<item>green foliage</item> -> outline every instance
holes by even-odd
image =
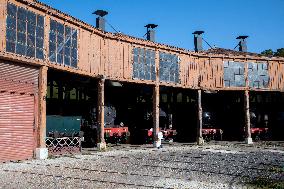
[[[262,51],[261,54],[262,55],[272,57],[274,53],[272,49],[267,49],[269,50]]]
[[[270,57],[274,56],[275,57],[284,57],[284,48],[279,48],[281,49],[277,49],[275,53],[272,49],[265,50],[261,52],[261,56],[262,55]]]
[[[284,57],[284,48],[279,48],[281,49],[277,49],[277,50],[274,54],[274,56]]]

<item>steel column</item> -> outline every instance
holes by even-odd
[[[157,142],[158,138],[159,126],[159,108],[160,94],[159,92],[160,88],[158,84],[156,84],[153,89],[153,135],[154,147],[156,147]]]
[[[203,115],[202,106],[202,91],[200,90],[198,90],[198,94],[197,98],[199,99],[197,99],[198,105],[198,116],[197,131],[197,144],[199,145],[203,145],[204,143],[204,141],[202,135],[202,113]]]
[[[104,100],[105,84],[105,80],[104,78],[100,78],[98,84],[98,125],[97,134],[98,138],[97,143],[97,147],[101,150],[105,149],[106,147],[106,145],[104,137],[104,124],[105,126],[104,119]]]

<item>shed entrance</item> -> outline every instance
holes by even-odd
[[[0,161],[5,161],[29,159],[33,157],[33,153],[36,145],[35,138],[36,122],[37,102],[36,96],[38,89],[38,76],[39,72],[37,68],[26,66],[22,66],[14,63],[0,62]]]

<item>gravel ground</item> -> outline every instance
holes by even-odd
[[[122,145],[109,147],[107,152],[99,152],[93,149],[85,149],[82,154],[51,158],[46,160],[35,160],[0,164],[0,188],[110,188],[200,188],[204,189],[225,188],[254,188],[247,185],[248,182],[261,178],[280,181],[284,182],[284,143],[258,143],[250,146],[239,143],[232,143],[220,142],[199,146],[188,144],[165,144],[162,149],[155,149],[148,145],[137,146],[131,145]]]

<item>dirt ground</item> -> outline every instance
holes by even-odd
[[[152,148],[152,145],[128,145],[110,146],[106,152],[100,152],[95,149],[84,149],[82,154],[73,155],[69,155],[62,157],[51,157],[46,160],[31,160],[16,162],[12,162],[0,164],[0,188],[112,188],[203,188],[209,188],[259,188],[263,187],[270,188],[284,188],[284,142],[268,142],[256,143],[253,145],[246,145],[240,142],[212,142],[203,146],[198,146],[194,144],[184,144],[176,143],[164,144],[163,148],[159,149]]]

